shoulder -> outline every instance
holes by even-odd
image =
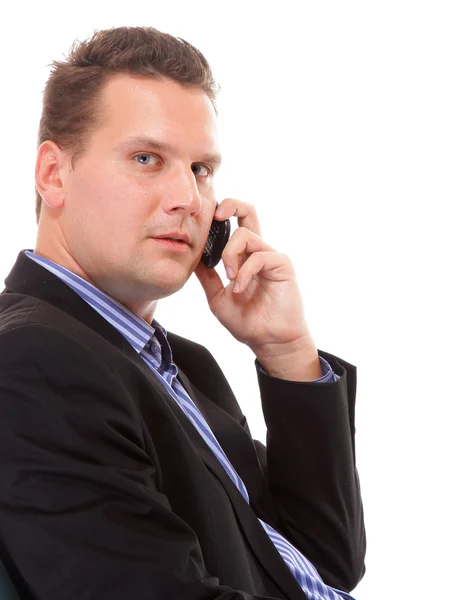
[[[106,330],[115,341],[119,340],[119,350],[125,342],[120,333],[115,331],[113,327],[92,309],[86,305],[86,310],[80,314],[72,314],[63,304],[65,298],[61,298],[61,307],[33,296],[14,293],[0,294],[0,347],[5,348],[18,345],[23,356],[30,354],[32,344],[34,352],[40,345],[47,355],[60,351],[62,347],[98,356],[108,352],[113,346],[107,336],[101,334]],[[93,322],[101,325],[96,329],[91,326]]]
[[[15,326],[0,329],[0,372],[3,381],[16,381],[31,378],[42,385],[51,381],[59,382],[63,385],[76,382],[84,382],[95,379],[94,374],[104,380],[111,377],[110,370],[98,354],[86,343],[74,336],[70,330],[65,330],[48,323],[27,321],[15,324]]]
[[[56,306],[38,298],[32,296],[15,293],[4,293],[0,295],[0,336],[8,332],[16,330],[17,332],[21,331],[24,326],[41,325],[41,326],[52,325],[55,331],[59,329],[62,331],[70,330],[70,323],[80,323],[76,319]]]
[[[0,335],[4,332],[21,326],[28,323],[35,311],[39,309],[42,301],[31,296],[13,293],[2,293],[0,296]]]
[[[86,366],[101,363],[89,340],[88,328],[74,318],[57,307],[34,297],[17,294],[0,295],[0,364],[4,373],[10,374],[20,367],[22,374],[38,368],[42,374],[51,373],[54,378],[57,369],[59,374],[72,372],[79,367],[86,371]]]
[[[140,419],[130,391],[120,379],[110,356],[98,351],[98,347],[90,343],[90,338],[72,332],[70,325],[65,328],[42,319],[18,319],[0,327],[0,421],[4,430],[5,415],[17,419],[35,420],[44,414],[50,423],[60,418],[81,419],[84,423],[105,421],[129,423],[131,428],[140,431]]]

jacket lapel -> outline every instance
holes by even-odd
[[[307,600],[306,596],[278,552],[257,518],[231,479],[194,425],[150,368],[144,362],[138,354],[133,349],[130,357],[145,375],[171,408],[208,470],[220,481],[234,507],[236,514],[246,538],[262,567],[268,575],[290,600]],[[199,406],[196,393],[185,374],[178,367],[178,377],[195,404]]]
[[[235,513],[245,534],[247,540],[265,571],[285,594],[290,600],[307,600],[306,596],[260,523],[255,513],[249,510],[249,506],[214,454],[207,445],[197,430],[179,408],[184,427],[202,460],[210,472],[220,481],[235,509]],[[196,393],[192,387],[186,375],[179,368],[179,378],[192,400],[198,405],[196,398]]]

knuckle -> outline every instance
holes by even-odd
[[[231,254],[230,249],[226,248],[222,253],[221,257],[223,261],[225,264],[229,264],[231,261]]]
[[[235,230],[229,240],[239,244],[243,241],[241,240],[247,239],[248,235],[250,231],[249,229],[243,226],[238,226]]]

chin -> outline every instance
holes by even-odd
[[[182,278],[171,278],[173,279],[166,278],[165,280],[156,282],[154,280],[149,286],[156,292],[158,299],[170,296],[179,291],[183,288],[187,281],[189,277]]]

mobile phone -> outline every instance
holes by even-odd
[[[213,219],[212,223],[202,256],[201,261],[209,268],[213,268],[219,263],[223,251],[229,239],[231,227],[230,220],[220,221]]]

